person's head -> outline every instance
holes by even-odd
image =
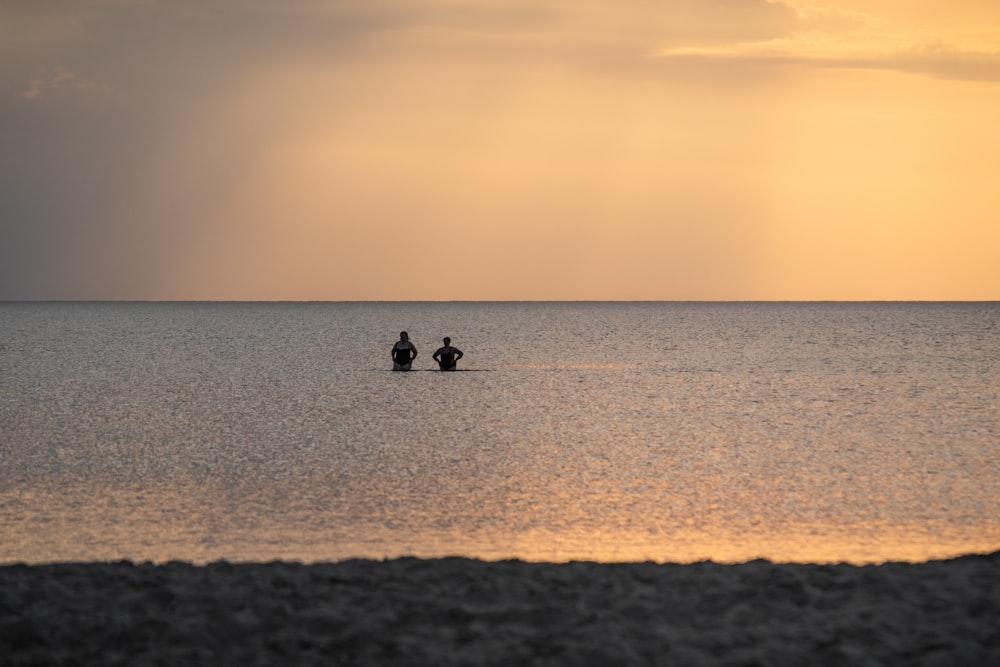
[[[406,331],[402,331],[401,333],[400,331],[400,340],[408,340],[408,334]]]
[[[443,341],[446,346],[450,345],[451,340],[449,337],[445,337],[443,340]]]

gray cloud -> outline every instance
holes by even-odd
[[[55,0],[43,4],[14,0],[0,8],[0,16],[10,37],[1,72],[8,91],[40,93],[59,71],[70,71],[82,82],[105,85],[125,93],[143,85],[185,88],[216,76],[232,75],[272,58],[343,58],[347,65],[353,55],[409,55],[400,48],[448,55],[449,46],[465,54],[476,41],[482,53],[518,58],[560,53],[566,57],[605,52],[644,54],[664,46],[770,39],[790,33],[801,21],[789,7],[760,0],[674,0],[670,2],[633,1],[610,4],[600,0],[535,3],[398,0],[387,2],[288,0],[279,3],[271,0]]]

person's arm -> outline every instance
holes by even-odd
[[[440,361],[439,357],[441,353],[441,348],[438,348],[432,355],[432,359],[437,362],[440,363]]]
[[[411,342],[409,346],[412,353],[411,361],[415,360],[418,354],[417,348]]]
[[[461,359],[464,355],[464,353],[460,350],[456,348],[453,349],[455,349],[456,357],[456,362]]]

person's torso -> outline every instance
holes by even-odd
[[[393,356],[399,363],[404,363],[412,358],[413,346],[409,341],[398,341],[394,344],[393,351]]]

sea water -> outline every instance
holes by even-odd
[[[404,556],[542,560],[742,561],[757,558],[809,562],[919,560],[1000,549],[1000,303],[8,303],[0,305],[0,562],[76,560],[313,561]],[[391,372],[390,347],[404,329],[420,351],[410,373]],[[446,335],[465,353],[457,373],[433,372],[432,354]]]

